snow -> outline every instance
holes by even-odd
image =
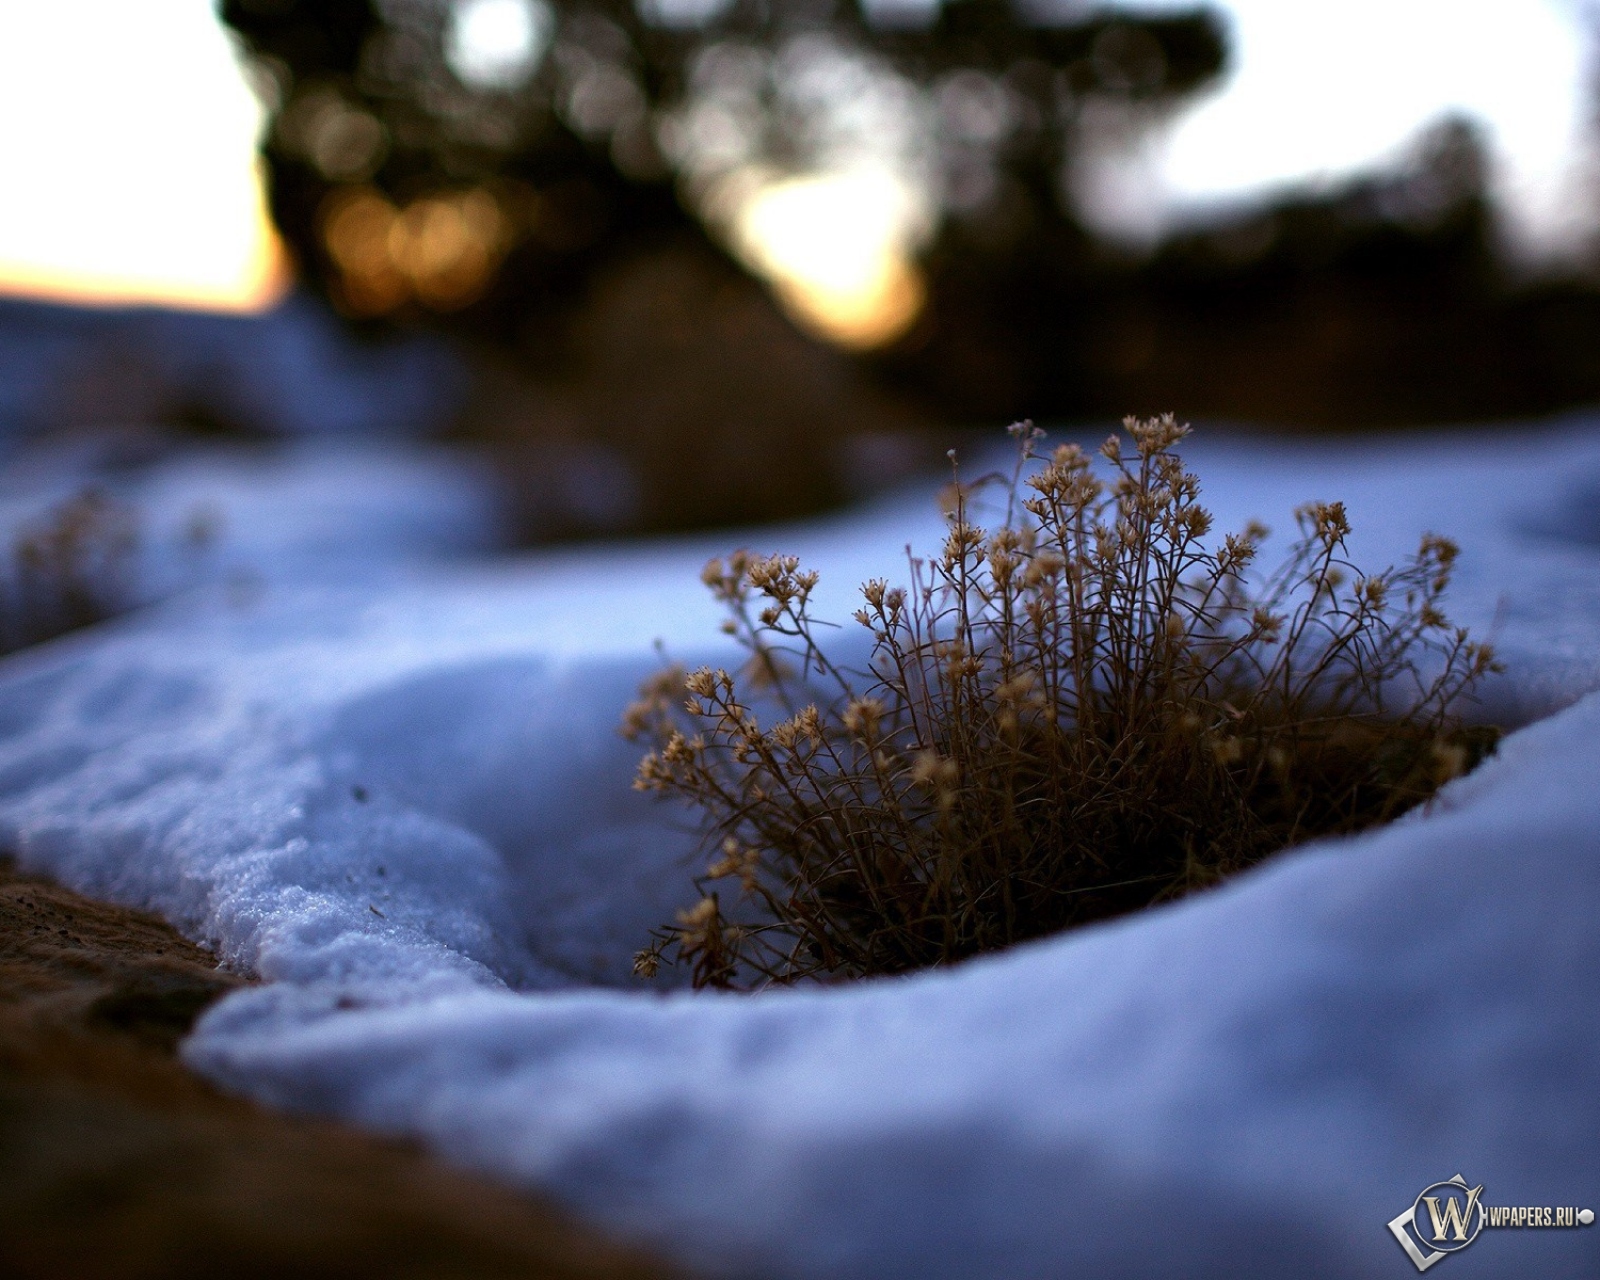
[[[24,451],[0,473],[0,545],[8,546],[23,529],[50,524],[52,513],[88,490],[113,498],[134,519],[137,550],[126,592],[144,601],[205,582],[275,579],[292,582],[370,577],[383,565],[395,570],[419,560],[484,552],[501,542],[498,514],[487,497],[488,468],[474,457],[426,445],[385,445],[356,441],[299,441],[266,448],[224,444],[196,445],[107,431]]]
[[[152,908],[266,982],[211,1009],[184,1047],[189,1064],[222,1086],[280,1106],[340,1116],[557,1196],[585,1216],[713,1274],[812,1277],[1410,1275],[1386,1224],[1428,1184],[1461,1171],[1490,1204],[1593,1204],[1600,1128],[1600,696],[1600,479],[1600,422],[1576,421],[1470,437],[1313,443],[1217,436],[1189,450],[1223,529],[1257,516],[1285,529],[1292,505],[1313,497],[1347,501],[1358,563],[1399,560],[1427,528],[1464,544],[1452,616],[1496,637],[1510,670],[1485,692],[1481,715],[1522,727],[1482,769],[1391,829],[1289,852],[1212,894],[936,974],[751,997],[647,990],[627,977],[632,950],[689,895],[695,845],[684,814],[628,789],[637,751],[614,733],[621,707],[665,647],[693,663],[727,654],[697,570],[707,557],[739,545],[792,551],[824,572],[820,612],[843,618],[857,582],[900,572],[905,541],[930,546],[939,522],[925,489],[793,528],[462,560],[472,522],[459,471],[368,455],[359,481],[304,467],[152,473],[147,495],[231,493],[229,527],[260,564],[250,593],[213,578],[139,613],[0,662],[0,846],[84,892]],[[1577,1229],[1483,1233],[1451,1275],[1592,1275],[1600,1236]],[[329,494],[349,488],[348,529],[378,529],[365,553],[327,559]]]

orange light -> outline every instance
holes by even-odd
[[[402,304],[408,296],[406,281],[391,259],[387,240],[398,219],[394,207],[380,193],[369,187],[336,189],[325,201],[322,225],[323,244],[338,271],[339,301],[349,313],[364,316],[386,314]]]
[[[464,306],[482,295],[511,245],[510,222],[493,195],[482,188],[422,197],[398,209],[374,187],[337,188],[326,200],[322,223],[323,244],[339,273],[339,302],[354,315],[380,315],[394,310],[412,298],[435,310],[446,311]]]
[[[917,235],[918,212],[907,193],[887,175],[869,172],[816,175],[786,179],[759,188],[741,206],[734,222],[734,244],[741,257],[770,283],[784,308],[798,324],[825,339],[852,349],[869,349],[889,343],[909,329],[926,303],[926,287],[909,254]]]

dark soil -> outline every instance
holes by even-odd
[[[0,863],[0,1275],[85,1280],[160,1277],[395,1277],[638,1278],[669,1275],[666,1268],[603,1240],[546,1205],[441,1163],[412,1148],[321,1122],[280,1115],[223,1095],[186,1071],[173,1056],[177,1042],[204,1006],[244,980],[217,970],[214,959],[150,915],[93,902]]]

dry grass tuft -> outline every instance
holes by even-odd
[[[15,535],[9,565],[0,564],[0,655],[41,642],[113,616],[131,607],[134,559],[138,546],[138,517],[129,507],[97,489],[86,489],[56,505]]]
[[[1135,420],[1101,446],[1101,469],[1074,444],[1037,454],[1043,433],[1023,423],[1003,516],[991,532],[972,523],[977,485],[951,487],[945,545],[935,557],[910,560],[909,587],[866,582],[856,620],[873,635],[868,671],[841,668],[819,646],[809,604],[818,578],[791,557],[737,554],[702,574],[751,659],[741,672],[666,670],[628,711],[624,732],[651,740],[635,786],[686,800],[701,810],[713,854],[699,899],[637,955],[636,972],[651,977],[663,961],[690,965],[696,986],[747,986],[809,978],[852,978],[942,964],[1182,895],[1312,836],[1365,829],[1414,806],[1493,747],[1495,731],[1463,729],[1452,708],[1495,663],[1491,649],[1449,624],[1440,607],[1458,549],[1431,535],[1404,566],[1366,575],[1344,558],[1348,523],[1341,503],[1313,503],[1297,511],[1298,537],[1277,569],[1255,572],[1264,527],[1213,540],[1197,482],[1174,450],[1189,430],[1167,417]],[[733,908],[707,882],[732,884]]]

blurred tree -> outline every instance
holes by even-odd
[[[973,243],[954,226],[935,248],[929,272],[941,284],[917,332],[879,359],[885,373],[905,394],[979,420],[1028,414],[1066,418],[1181,408],[1188,415],[1330,429],[1502,420],[1547,413],[1600,399],[1600,288],[1581,265],[1536,274],[1508,260],[1487,183],[1487,146],[1474,122],[1446,117],[1424,131],[1392,166],[1314,189],[1298,189],[1178,231],[1143,255],[1090,248],[1072,226],[1040,224],[999,253]]]
[[[1025,11],[1002,0],[958,0],[921,7],[861,0],[375,0],[223,0],[222,16],[243,37],[274,120],[266,141],[273,213],[310,282],[351,316],[455,314],[454,325],[504,341],[569,305],[601,266],[655,239],[726,232],[727,207],[742,184],[817,171],[875,150],[878,161],[921,183],[935,227],[949,211],[992,248],[1036,225],[1070,220],[1063,185],[1087,102],[1116,101],[1131,119],[1151,121],[1221,71],[1225,53],[1219,21],[1207,11],[1153,18]]]
[[[1098,240],[1076,214],[1098,159],[1138,143],[1221,75],[1227,53],[1222,21],[1208,9],[1138,16],[1061,0],[808,0],[222,0],[273,114],[265,144],[273,213],[309,284],[360,326],[424,325],[472,340],[480,361],[479,431],[523,442],[534,531],[745,521],[807,512],[839,495],[838,441],[897,422],[895,411],[961,424],[1160,411],[1341,426],[1524,416],[1600,397],[1600,292],[1583,276],[1531,280],[1502,262],[1481,140],[1469,122],[1442,120],[1393,168],[1235,211],[1139,251]],[[833,345],[804,338],[776,314],[774,297],[800,325]]]
[[[928,270],[941,284],[919,329],[880,360],[888,375],[908,395],[955,406],[974,419],[1031,413],[1070,416],[1182,405],[1186,414],[1331,426],[1474,418],[1550,407],[1537,386],[1542,373],[1512,369],[1523,342],[1508,340],[1511,283],[1498,250],[1483,141],[1472,122],[1446,117],[1424,133],[1394,167],[1316,190],[1293,190],[1175,233],[1143,255],[1093,243],[1071,222],[1037,222],[998,248],[954,222],[934,247]]]
[[[590,0],[222,0],[272,117],[265,143],[272,213],[308,284],[359,325],[422,324],[471,339],[488,367],[477,416],[480,431],[531,442],[524,460],[535,532],[619,525],[616,500],[588,502],[593,518],[555,510],[583,487],[550,482],[551,468],[633,477],[588,488],[636,495],[635,528],[796,515],[840,494],[836,443],[896,419],[837,348],[801,336],[779,319],[754,269],[810,331],[859,348],[900,340],[933,351],[914,325],[919,310],[941,315],[945,275],[961,276],[963,236],[993,259],[1050,227],[1074,262],[1089,248],[1071,217],[1070,172],[1089,108],[1111,109],[1131,132],[1149,126],[1223,67],[1221,24],[1207,10],[1152,18],[1026,10],[993,0]],[[858,262],[884,295],[816,306],[777,236],[751,229],[756,198],[814,176],[868,175],[862,215],[886,220],[875,259]],[[846,262],[856,206],[833,235],[803,200],[784,215],[824,277]],[[1028,394],[1004,360],[964,398],[941,409],[988,411]],[[1003,298],[987,314],[959,319],[1027,343]]]

